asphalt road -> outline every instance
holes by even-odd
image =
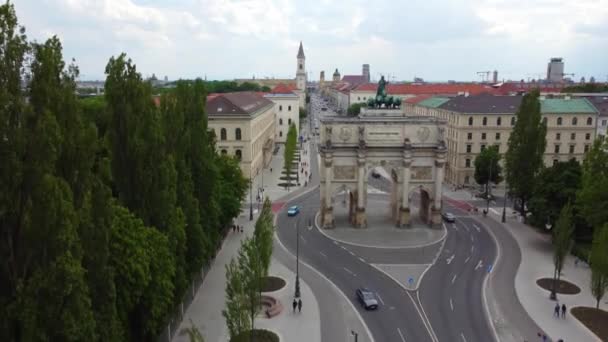
[[[356,307],[369,328],[374,339],[379,342],[390,341],[494,341],[494,334],[489,323],[483,300],[483,282],[496,256],[496,247],[494,241],[483,226],[455,208],[446,205],[446,209],[458,215],[456,224],[447,224],[447,234],[445,243],[437,261],[426,273],[417,291],[407,290],[391,278],[369,264],[388,263],[392,260],[399,264],[420,263],[416,256],[421,255],[415,248],[390,250],[349,246],[331,240],[310,225],[319,209],[319,189],[288,203],[301,206],[301,213],[295,217],[287,217],[285,209],[278,214],[277,234],[282,243],[294,254],[298,248],[300,258],[334,282]],[[361,286],[376,290],[381,307],[376,311],[365,311],[355,298],[355,290]],[[312,152],[311,166],[313,170],[317,167],[316,152]],[[311,113],[311,119],[318,115]],[[311,185],[316,187],[318,180]],[[437,250],[439,246],[430,246]]]

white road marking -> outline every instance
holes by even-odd
[[[473,227],[478,231],[476,232],[480,232],[480,227],[476,226],[478,225],[473,224]]]
[[[304,237],[302,236],[300,237],[304,244],[305,242],[306,244],[306,241]]]
[[[500,213],[496,210],[494,208],[490,208],[490,212],[491,211],[497,215],[500,215]]]
[[[467,225],[463,225],[463,226],[467,232],[470,232],[470,230],[468,226]]]
[[[461,337],[464,342],[468,342],[467,341],[463,333],[461,331]]]
[[[474,242],[474,238],[473,235],[470,235],[471,242]]]
[[[324,257],[327,258],[327,255],[322,252],[318,252]]]
[[[457,277],[457,275],[454,275],[454,276],[451,282],[452,282],[453,285]]]
[[[355,276],[357,275],[345,267],[343,267],[344,270],[349,273],[353,276]]]
[[[359,260],[364,263],[366,263],[366,261],[361,257],[359,257]]]
[[[343,249],[346,250],[348,249],[344,246],[339,246]]]
[[[482,259],[481,261],[480,259],[478,263],[475,267],[475,271],[476,270],[482,267],[483,265]]]
[[[397,328],[397,329],[402,341],[405,342],[406,342],[406,341],[400,329],[401,328]]]
[[[465,259],[465,264],[468,263],[469,259],[470,261],[470,256]]]
[[[452,311],[454,311],[454,308],[452,298],[450,298],[450,306]]]
[[[454,254],[448,258],[446,258],[446,263],[449,265],[451,263],[455,256],[455,254]]]
[[[470,248],[471,254],[474,250],[474,247],[475,246],[471,245],[471,250]]]
[[[333,240],[331,241],[336,245],[338,245],[337,241]]]
[[[385,304],[382,298],[379,293],[376,293],[376,294],[382,305],[386,305]]]
[[[355,256],[355,253],[351,251],[349,251],[350,254],[354,256]]]
[[[456,225],[454,224],[451,225],[454,230],[459,231]]]

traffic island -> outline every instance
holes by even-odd
[[[603,310],[590,307],[575,307],[570,310],[572,315],[582,323],[590,330],[602,341],[608,341],[608,312]]]
[[[229,342],[249,342],[253,341],[258,342],[279,342],[280,340],[277,334],[271,331],[262,329],[256,329],[244,332],[231,338]]]
[[[273,292],[277,291],[281,289],[286,286],[286,281],[283,279],[279,277],[271,276],[267,276],[262,279],[262,284],[261,288],[262,288],[261,292]]]
[[[576,285],[567,281],[560,279],[557,283],[556,292],[557,294],[574,295],[580,293],[581,289]],[[536,281],[538,286],[550,292],[552,291],[554,284],[554,280],[551,278],[541,278]]]

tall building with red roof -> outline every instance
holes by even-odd
[[[279,84],[272,89],[270,93],[266,94],[264,98],[271,100],[274,104],[274,110],[276,114],[275,125],[275,142],[280,143],[285,143],[289,126],[292,123],[296,125],[296,129],[299,135],[299,116],[300,102],[299,89],[293,85]]]

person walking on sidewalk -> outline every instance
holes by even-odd
[[[298,305],[298,303],[296,299],[294,297],[292,304],[293,310],[293,312],[294,314]]]
[[[565,305],[566,304],[562,304],[561,309],[561,313],[562,319],[565,319],[566,312],[567,310],[565,309],[567,309]]]
[[[560,307],[559,303],[556,303],[555,307],[554,308],[554,317],[555,315],[558,319],[560,316]]]
[[[302,306],[302,302],[301,299],[298,299],[298,304],[297,302],[298,308],[299,313],[301,313]]]

